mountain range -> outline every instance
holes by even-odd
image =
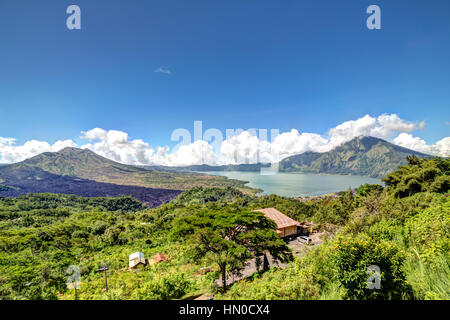
[[[174,173],[174,172],[150,170],[143,168],[119,163],[108,159],[99,155],[88,149],[81,149],[68,147],[58,152],[46,152],[21,162],[0,167],[0,181],[5,176],[13,177],[36,172],[36,177],[41,172],[50,173],[56,175],[73,177],[90,180],[98,182],[109,183],[120,185],[137,186],[167,189],[184,190],[194,186],[226,186],[243,187],[243,183],[236,180],[231,180],[224,177],[211,176],[190,172]]]
[[[423,158],[427,158],[431,156],[399,146],[378,138],[366,136],[362,136],[353,139],[337,147],[330,151],[321,153],[317,152],[307,152],[285,158],[279,162],[279,172],[304,172],[334,174],[367,176],[378,178],[384,177],[385,175],[394,171],[398,166],[406,164],[406,157],[413,155]],[[185,171],[258,171],[263,167],[269,167],[270,164],[260,164],[246,164],[217,166],[205,165],[198,165],[182,167],[147,166],[146,168],[155,170],[174,171],[178,172]]]
[[[89,197],[132,196],[152,207],[157,206],[174,198],[184,190],[196,186],[213,186],[217,187],[230,186],[235,187],[247,192],[254,192],[252,188],[245,187],[245,182],[221,177],[189,172],[178,172],[154,171],[128,165],[121,164],[103,157],[87,149],[66,148],[58,152],[46,152],[18,163],[0,166],[0,196],[16,196],[31,193],[40,193],[44,192],[70,194]]]
[[[0,166],[0,196],[15,196],[32,192],[64,193],[85,196],[113,196],[130,195],[152,206],[171,200],[181,192],[195,186],[218,187],[229,186],[236,187],[245,192],[253,193],[257,190],[245,186],[246,182],[227,178],[199,173],[193,171],[257,171],[270,164],[249,164],[218,166],[199,165],[186,167],[172,167],[154,166],[140,167],[118,163],[101,156],[88,149],[66,148],[58,152],[46,152],[18,163]],[[306,172],[381,177],[393,171],[400,165],[406,164],[406,156],[431,157],[425,154],[401,147],[375,137],[358,137],[327,152],[308,152],[283,159],[279,164],[279,172]]]

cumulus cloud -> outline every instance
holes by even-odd
[[[217,156],[214,154],[213,149],[207,142],[200,140],[187,145],[182,145],[175,151],[170,153],[170,147],[158,147],[156,150],[147,143],[140,139],[130,140],[127,133],[122,131],[112,130],[107,131],[99,128],[96,128],[82,133],[81,138],[95,142],[83,145],[81,148],[87,148],[105,157],[121,163],[140,165],[153,165],[184,166],[198,164],[217,164]]]
[[[38,154],[45,152],[57,152],[67,147],[76,147],[77,145],[71,140],[57,141],[51,145],[47,142],[35,140],[31,140],[26,142],[22,145],[16,145],[16,140],[12,138],[0,138],[0,163],[10,163],[19,162],[32,157]]]
[[[386,113],[375,118],[365,114],[365,116],[356,120],[347,121],[329,130],[328,134],[331,146],[334,147],[359,136],[370,136],[377,137],[382,139],[389,140],[396,134],[401,132],[404,133],[408,133],[416,130],[425,128],[425,124],[423,121],[419,123],[413,123],[405,121],[395,114],[387,115]]]
[[[277,136],[272,143],[272,148],[273,152],[277,154],[281,159],[296,154],[300,154],[306,152],[323,152],[327,151],[331,149],[330,142],[327,138],[320,136],[322,135],[311,133],[299,133],[297,129],[293,129],[289,132],[283,133]]]
[[[212,146],[205,141],[201,140],[198,140],[190,144],[180,146],[176,151],[170,154],[166,154],[161,164],[172,166],[182,166],[204,164],[214,165],[218,164],[218,159],[216,155],[213,150]]]
[[[257,162],[267,163],[276,162],[282,159],[295,154],[300,154],[309,151],[323,152],[330,149],[329,141],[323,137],[317,134],[307,133],[299,133],[297,129],[292,129],[291,131],[279,134],[272,138],[270,143],[267,138],[258,137],[255,132],[248,131],[244,131],[239,134],[226,139],[222,144],[220,151],[221,156],[220,161],[225,164],[259,163]]]
[[[264,141],[262,141],[250,131],[244,131],[227,139],[221,144],[220,151],[221,155],[223,164],[231,164],[252,163],[256,163],[264,149]]]
[[[422,139],[418,137],[415,137],[410,134],[404,133],[400,133],[393,141],[393,143],[406,148],[420,152],[428,154],[435,155],[443,157],[446,157],[450,156],[450,137],[447,137],[437,142],[433,145],[429,145]]]
[[[115,161],[128,164],[144,165],[145,164],[152,164],[152,159],[155,152],[154,149],[149,146],[149,144],[140,139],[130,140],[127,133],[122,131],[112,130],[107,131],[99,128],[95,128],[82,133],[81,138],[93,142],[81,146],[82,149],[86,148],[91,150],[98,154]]]
[[[385,114],[377,117],[367,115],[358,119],[344,122],[329,130],[324,134],[301,132],[295,129],[279,134],[272,134],[270,140],[263,134],[255,129],[243,130],[236,130],[214,149],[213,144],[200,140],[184,145],[172,150],[167,146],[158,146],[154,147],[141,139],[130,139],[128,133],[116,130],[107,130],[96,128],[83,132],[80,139],[87,141],[79,147],[89,149],[105,157],[121,163],[139,165],[154,165],[183,166],[199,164],[220,165],[218,164],[264,163],[275,162],[292,155],[308,152],[325,152],[356,137],[363,136],[374,136],[390,141],[398,145],[428,154],[440,156],[450,156],[450,137],[446,137],[432,145],[427,144],[422,138],[412,136],[411,132],[425,128],[424,122],[409,122],[402,119],[397,114]],[[16,145],[16,140],[12,138],[0,138],[0,162],[9,163],[21,161],[46,151],[56,152],[66,147],[77,147],[72,140],[57,141],[52,145],[46,142],[34,140],[27,141],[22,145]]]

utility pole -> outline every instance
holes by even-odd
[[[107,271],[109,268],[105,262],[103,267],[96,270],[96,272],[104,272],[105,280],[105,288],[106,292],[108,292],[107,275]]]

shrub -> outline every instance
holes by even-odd
[[[419,247],[420,257],[426,264],[433,264],[438,256],[449,252],[450,246],[450,238],[449,234],[450,224],[450,202],[448,199],[444,204],[431,207],[411,218],[406,221],[406,228],[409,242],[411,246]]]
[[[186,294],[192,285],[192,281],[188,279],[184,273],[177,273],[164,276],[157,279],[152,280],[146,284],[144,286],[141,290],[140,295],[140,299],[160,300],[177,299],[181,297]]]
[[[410,293],[409,287],[406,281],[406,276],[403,267],[405,257],[394,244],[383,242],[379,242],[372,239],[367,236],[362,236],[356,239],[340,237],[336,240],[335,247],[336,251],[334,258],[338,270],[337,276],[341,284],[346,290],[345,298],[362,300],[373,299],[399,299]],[[373,265],[379,267],[381,272],[381,289],[369,289],[367,283],[369,279],[368,267]]]

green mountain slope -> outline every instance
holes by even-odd
[[[430,157],[428,155],[398,146],[378,138],[370,137],[358,137],[328,152],[322,153],[308,152],[283,159],[280,163],[280,171],[285,172],[305,172],[353,175],[359,175],[375,177],[381,177],[396,170],[399,165],[405,165],[407,155],[414,155],[421,157]]]
[[[144,169],[121,164],[108,159],[101,156],[88,149],[69,148],[69,147],[57,152],[46,152],[26,160],[21,163],[16,164],[17,167],[22,165],[39,167],[45,171],[55,174],[73,176],[85,178],[90,178],[94,176],[119,176],[124,173],[130,173],[145,172]]]
[[[39,181],[42,171],[61,176],[68,176],[101,182],[132,186],[140,186],[165,189],[184,190],[194,186],[230,186],[248,189],[244,187],[245,182],[229,179],[223,177],[181,172],[153,171],[133,166],[121,164],[103,157],[87,149],[66,148],[58,152],[53,153],[51,152],[43,153],[19,163],[9,165],[0,167],[0,183],[7,177],[16,176],[14,177],[26,176],[28,180],[33,177],[33,172],[36,172],[35,179]],[[26,175],[22,174],[26,171]]]

